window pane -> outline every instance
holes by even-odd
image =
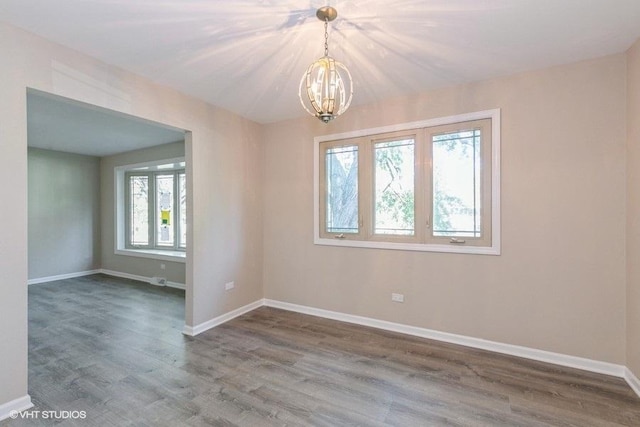
[[[174,246],[174,229],[173,225],[174,217],[173,194],[174,190],[174,175],[157,175],[156,178],[156,229],[157,231],[156,246]]]
[[[129,211],[130,225],[130,237],[129,235],[130,244],[136,246],[144,246],[149,245],[149,181],[147,176],[132,176],[129,178],[130,192]]]
[[[179,212],[180,216],[179,231],[180,247],[186,248],[187,237],[186,218],[186,176],[184,173],[180,173],[178,178],[179,200]]]
[[[326,231],[340,233],[358,233],[358,150],[357,146],[334,147],[326,150]]]
[[[439,135],[433,137],[433,193],[434,197],[433,210],[433,236],[472,237],[481,237],[481,181],[480,177],[481,161],[480,155],[481,141],[481,133],[479,129]]]
[[[414,139],[405,139],[397,141],[378,143],[374,144],[375,168],[375,209],[374,234],[414,235],[415,231],[414,222],[415,213],[414,198]]]

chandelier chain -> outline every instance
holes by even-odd
[[[325,40],[324,51],[325,57],[328,56],[328,24],[329,20],[328,17],[325,17],[325,22],[324,26],[325,32]]]

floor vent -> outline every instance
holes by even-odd
[[[167,282],[167,279],[162,277],[152,277],[150,281],[150,282],[152,285],[161,286],[166,286]]]

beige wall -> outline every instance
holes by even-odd
[[[627,266],[627,365],[636,376],[640,378],[640,39],[627,53],[627,234],[627,251],[626,256]]]
[[[0,405],[27,394],[27,155],[26,91],[29,87],[191,131],[186,142],[186,150],[189,202],[189,242],[187,267],[187,325],[195,325],[254,301],[262,297],[262,229],[261,168],[263,153],[259,138],[260,126],[250,121],[86,56],[0,22],[0,57],[12,59],[0,62],[0,153],[4,166],[0,171],[0,179],[12,185],[1,186],[0,200],[11,200],[12,209],[0,209],[0,222],[4,227],[0,242],[0,365]],[[236,289],[224,292],[224,282],[236,280]]]
[[[33,279],[92,270],[100,267],[100,160],[96,157],[31,148],[28,151],[28,251],[29,279]]]
[[[264,297],[299,304],[614,363],[625,364],[625,208],[625,56],[621,54],[596,60],[426,93],[385,104],[351,108],[344,116],[326,126],[311,117],[265,126],[264,225]],[[491,109],[502,108],[502,256],[486,256],[317,246],[313,245],[313,136]],[[392,291],[405,294],[405,304],[391,303]]]
[[[102,229],[102,248],[101,267],[104,269],[148,277],[164,277],[168,280],[177,283],[185,283],[186,279],[185,263],[166,261],[119,255],[114,254],[115,244],[115,208],[114,167],[159,160],[176,158],[185,156],[185,147],[184,142],[177,142],[100,158],[102,200],[101,205]],[[160,264],[165,264],[165,270],[161,269]]]

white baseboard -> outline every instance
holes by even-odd
[[[8,402],[0,405],[0,421],[11,417],[12,413],[23,411],[28,409],[34,406],[29,395],[26,395],[22,397]]]
[[[73,278],[91,275],[100,273],[102,271],[97,269],[98,270],[94,270],[79,272],[71,273],[59,275],[30,279],[27,281],[28,285],[38,284],[43,283]]]
[[[97,269],[95,270],[85,271],[45,277],[33,279],[29,279],[27,283],[30,285],[68,279],[98,274],[102,273],[111,276],[129,279],[149,283],[151,283],[151,278],[139,275],[121,272],[105,269]],[[185,284],[175,282],[167,281],[166,286],[178,289],[185,290],[186,288]]]
[[[100,269],[99,272],[106,275],[133,280],[149,283],[150,279],[150,278],[144,276],[138,275],[122,272],[112,270],[104,269]]]
[[[101,269],[96,272],[111,276],[139,281],[152,284],[151,283],[152,278],[144,276],[121,272],[105,269]],[[174,282],[167,281],[166,286],[169,287],[185,290],[186,288],[185,284]]]
[[[629,385],[640,398],[640,381],[628,367],[625,367],[625,369],[624,378]]]
[[[167,288],[168,287],[175,288],[177,289],[186,290],[186,284],[168,281],[166,283]]]
[[[199,324],[195,326],[184,325],[183,334],[190,336],[195,336],[207,330],[229,321],[235,318],[260,307],[264,305],[264,300],[261,299],[229,312],[205,322]]]
[[[361,325],[420,337],[505,354],[587,371],[625,378],[625,366],[573,356],[525,347],[443,332],[348,314],[294,304],[268,299],[264,299],[264,305],[275,308]]]

